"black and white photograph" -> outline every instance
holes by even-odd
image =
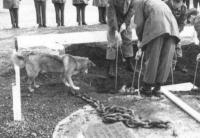
[[[200,0],[0,0],[0,138],[200,138],[200,12]]]

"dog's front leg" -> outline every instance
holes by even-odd
[[[34,83],[33,81],[34,85],[35,88],[39,88],[41,86],[37,84],[36,83],[34,79]]]
[[[64,78],[62,79],[64,84],[68,87],[70,87],[70,85],[66,79]]]
[[[28,88],[30,92],[34,92],[34,89],[32,88],[32,84],[34,80],[34,78],[33,77],[29,77],[28,80],[28,86],[29,84]]]
[[[73,89],[78,90],[81,88],[76,86],[75,86],[71,78],[71,76],[67,76],[67,79],[70,85]]]

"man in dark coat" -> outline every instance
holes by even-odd
[[[66,0],[52,0],[53,3],[55,7],[56,16],[56,20],[57,26],[64,26],[64,12],[65,4]]]
[[[184,30],[185,23],[187,19],[187,9],[186,5],[183,4],[183,0],[170,0],[166,1],[167,6],[168,5],[177,21],[179,29],[179,32],[182,32],[183,28]],[[184,67],[181,67],[180,63],[182,56],[182,50],[180,42],[179,44],[177,44],[175,56],[175,60],[179,61],[176,63],[175,70],[180,71],[186,73],[187,71],[188,70]],[[180,5],[179,8],[175,8],[174,6],[175,4],[179,4]]]
[[[3,6],[5,9],[9,9],[11,19],[12,27],[13,28],[19,28],[18,21],[18,16],[19,2],[22,0],[4,0],[3,2]]]
[[[145,63],[145,67],[143,79],[143,84],[141,88],[140,87],[140,92],[148,96],[154,95],[159,96],[160,86],[165,83],[168,77],[172,63],[176,45],[180,41],[179,36],[179,31],[177,22],[170,9],[163,1],[157,0],[135,0],[134,2],[135,10],[135,14],[134,21],[136,25],[136,31],[138,38],[141,43],[138,47],[144,51]],[[155,87],[153,91],[151,91],[151,86]]]
[[[200,7],[200,0],[193,0],[193,4],[194,8],[198,9],[197,8],[199,4]]]
[[[85,8],[88,4],[88,0],[73,0],[73,4],[76,8],[77,14],[77,19],[78,25],[87,25],[85,21]]]
[[[126,64],[127,62],[126,68],[127,70],[132,71],[133,71],[133,67],[132,60],[131,60],[133,56],[132,37],[132,31],[130,26],[132,15],[133,17],[134,12],[133,5],[133,1],[135,0],[108,0],[107,15],[108,32],[108,36],[109,40],[108,41],[108,45],[106,53],[106,59],[107,59],[109,63],[107,72],[110,77],[114,77],[114,68],[116,56],[116,45],[114,45],[110,46],[109,43],[113,43],[110,41],[115,41],[116,32],[118,32],[121,34],[122,42],[122,49],[123,55],[126,59]]]
[[[190,6],[190,0],[184,0],[182,1],[186,4],[187,8],[188,10]]]
[[[106,24],[106,7],[108,3],[108,0],[93,0],[93,5],[98,7],[99,17],[99,22],[102,24]]]
[[[35,4],[36,11],[37,23],[39,26],[37,27],[46,27],[46,0],[34,0]]]

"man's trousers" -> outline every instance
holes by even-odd
[[[65,3],[54,3],[55,10],[56,14],[56,22],[58,26],[64,26],[64,9]]]
[[[18,24],[18,8],[12,8],[10,9],[9,10],[11,19],[12,27],[14,28],[18,28],[19,27]]]
[[[36,15],[37,19],[37,23],[41,26],[46,26],[46,0],[45,2],[39,1],[34,1],[35,3]]]
[[[167,79],[170,71],[170,69],[172,66],[172,62],[175,50],[176,43],[174,38],[172,36],[166,35],[161,35],[150,42],[149,44],[145,45],[146,49],[145,50],[145,67],[143,81],[146,83],[150,84],[161,83],[161,84],[166,82]]]

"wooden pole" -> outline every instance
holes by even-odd
[[[197,121],[200,123],[200,113],[195,110],[188,105],[179,98],[177,97],[169,91],[167,89],[161,88],[161,92],[168,98],[172,101],[179,107],[188,114],[192,117]]]
[[[12,88],[13,102],[13,112],[14,120],[19,121],[23,120],[22,119],[21,104],[21,96],[20,81],[20,68],[16,65],[14,63],[15,77],[15,84],[12,84]],[[15,51],[14,49],[13,54],[16,53],[16,49]]]

